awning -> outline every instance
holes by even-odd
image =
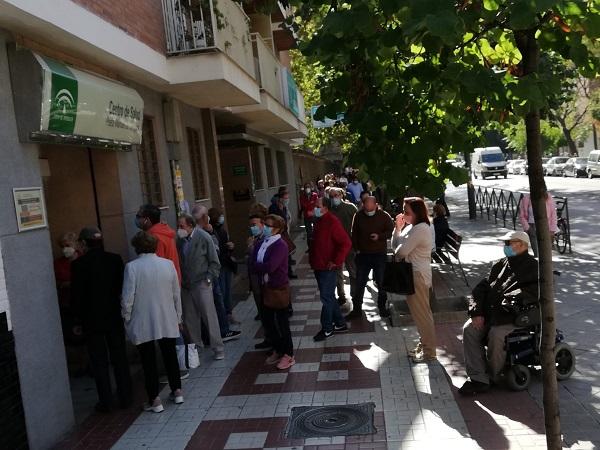
[[[15,51],[11,58],[11,75],[20,140],[103,147],[128,146],[141,143],[144,101],[135,90],[115,81],[68,66],[50,58],[27,51]]]

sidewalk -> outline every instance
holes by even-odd
[[[264,364],[265,353],[254,351],[254,344],[263,340],[259,323],[253,320],[256,311],[252,297],[236,306],[235,314],[242,322],[243,339],[226,343],[226,359],[214,362],[209,351],[203,352],[201,364],[183,384],[186,402],[179,406],[167,403],[167,388],[161,394],[165,399],[166,411],[158,415],[133,411],[108,417],[94,416],[90,420],[104,419],[103,425],[88,426],[87,431],[73,436],[61,448],[126,449],[248,449],[252,448],[315,449],[430,449],[442,446],[446,449],[516,449],[545,448],[543,414],[540,407],[541,389],[539,380],[533,380],[531,392],[515,393],[497,388],[479,397],[461,398],[457,392],[465,378],[460,337],[462,322],[437,325],[440,363],[412,365],[405,352],[414,345],[416,334],[413,326],[393,328],[379,318],[370,294],[375,288],[366,290],[365,306],[369,320],[350,322],[350,333],[337,335],[322,343],[313,342],[312,337],[319,329],[320,304],[315,280],[307,264],[303,235],[297,239],[298,280],[292,280],[295,313],[291,319],[297,362],[288,373]],[[600,444],[599,418],[600,394],[597,323],[600,318],[594,308],[598,290],[594,279],[587,295],[580,295],[579,304],[569,298],[568,305],[559,303],[560,323],[572,345],[588,349],[587,353],[578,351],[578,371],[570,381],[560,383],[564,434],[570,448],[594,448]],[[378,431],[374,435],[289,440],[283,434],[292,407],[353,404],[375,402],[374,424]],[[502,253],[495,238],[502,230],[485,221],[469,222],[461,191],[456,189],[448,197],[452,214],[451,227],[464,235],[461,257],[470,280],[474,281],[486,272],[491,260],[501,257]],[[577,263],[577,257],[563,258],[565,265]],[[598,272],[589,270],[592,278],[598,279]]]

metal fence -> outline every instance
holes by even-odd
[[[514,192],[498,188],[490,188],[482,186],[475,186],[476,190],[475,201],[477,211],[481,217],[487,216],[488,220],[494,220],[495,223],[501,222],[503,227],[508,228],[516,229],[519,216],[519,210],[524,194],[520,192]],[[557,217],[559,221],[559,228],[564,227],[566,234],[566,242],[568,246],[569,252],[571,252],[570,225],[568,203],[568,197],[553,196],[556,203],[557,213]]]

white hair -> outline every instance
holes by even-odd
[[[200,220],[204,217],[208,215],[208,208],[205,206],[201,205],[197,205],[193,207],[192,211],[192,215],[196,221]]]

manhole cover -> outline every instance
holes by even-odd
[[[349,405],[321,406],[317,407],[294,407],[286,428],[286,436],[289,438],[309,438],[318,437],[375,434],[377,430],[374,426],[373,419],[375,403],[363,403],[365,404]]]

